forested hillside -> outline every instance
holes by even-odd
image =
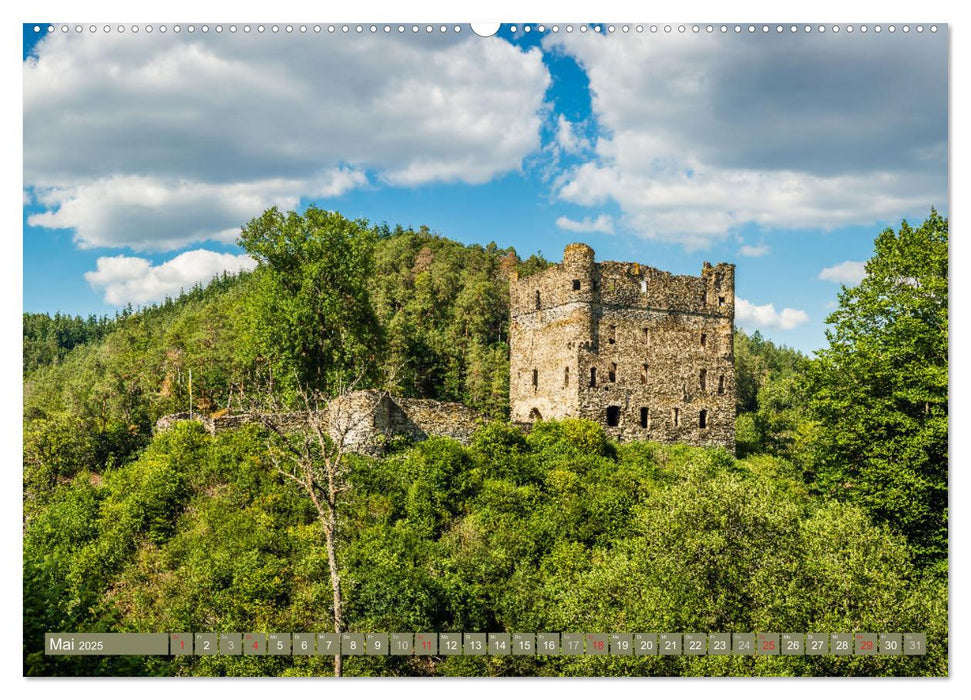
[[[491,418],[467,448],[447,439],[397,445],[386,458],[342,457],[346,488],[335,508],[344,629],[356,631],[927,631],[927,657],[688,658],[347,658],[345,675],[802,675],[941,675],[947,673],[947,222],[934,211],[921,226],[881,232],[863,282],[841,292],[826,346],[810,358],[761,337],[735,331],[738,392],[737,457],[720,450],[643,443],[613,444],[595,424],[580,421],[542,422],[527,435],[503,422],[508,414],[508,273],[528,275],[548,265],[541,257],[521,260],[512,249],[461,244],[427,231],[375,226],[310,207],[303,215],[270,210],[243,227],[240,243],[260,264],[254,272],[220,279],[154,306],[100,319],[24,314],[24,664],[28,674],[332,674],[333,658],[50,658],[39,651],[44,631],[332,631],[333,595],[323,521],[306,493],[279,472],[279,441],[256,425],[212,437],[193,423],[153,436],[157,417],[189,408],[190,387],[194,411],[212,414],[266,400],[295,405],[310,390],[333,396],[350,384],[469,404]]]

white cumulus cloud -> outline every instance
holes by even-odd
[[[103,291],[105,303],[121,307],[127,303],[140,304],[161,300],[166,296],[174,296],[198,283],[204,283],[225,272],[234,273],[255,268],[257,263],[251,257],[200,249],[185,252],[168,261],[156,266],[145,258],[123,255],[98,258],[96,270],[85,273],[85,278],[92,288]]]
[[[589,141],[585,138],[577,135],[577,126],[560,114],[557,118],[556,141],[557,145],[566,153],[575,154],[582,150],[589,149],[590,145]]]
[[[79,247],[130,247],[136,250],[172,250],[203,240],[229,241],[246,221],[271,205],[293,207],[302,199],[328,198],[365,185],[409,187],[434,182],[482,183],[521,167],[525,157],[539,148],[549,76],[539,49],[522,50],[498,38],[447,35],[322,37],[314,34],[91,34],[46,35],[23,66],[24,184],[47,209],[31,218],[32,226],[73,229]]]
[[[586,217],[579,221],[571,219],[565,216],[560,216],[556,221],[556,226],[562,230],[579,233],[603,233],[610,234],[614,233],[614,226],[612,217],[606,214],[601,214],[594,219]]]
[[[740,256],[747,257],[762,257],[770,252],[770,247],[765,244],[756,245],[756,246],[746,244],[740,247],[738,253]]]
[[[745,225],[782,229],[831,228],[845,225],[897,221],[904,215],[924,216],[931,205],[946,198],[946,161],[939,146],[947,141],[946,41],[906,42],[903,37],[885,36],[866,46],[834,36],[730,37],[725,42],[692,33],[660,36],[647,42],[637,34],[605,36],[549,35],[543,46],[572,56],[588,74],[594,119],[599,129],[592,157],[566,172],[558,181],[557,198],[591,208],[614,201],[623,211],[622,224],[645,238],[679,243],[689,250],[703,248]],[[905,88],[922,94],[921,107],[903,114],[892,105]]]
[[[805,311],[786,307],[778,312],[772,303],[756,305],[742,298],[736,298],[735,313],[735,320],[738,325],[751,329],[774,329],[789,330],[808,322],[809,318]]]
[[[849,285],[855,285],[860,283],[866,276],[865,261],[852,261],[848,260],[825,268],[819,273],[819,279]]]

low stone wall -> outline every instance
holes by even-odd
[[[438,401],[423,399],[394,399],[394,403],[398,410],[391,412],[390,433],[401,435],[407,435],[416,439],[423,439],[429,436],[442,436],[454,439],[467,445],[476,430],[485,423],[485,418],[477,412],[460,403]]]
[[[329,433],[334,440],[342,440],[349,451],[380,456],[388,439],[397,436],[404,436],[417,441],[433,436],[449,437],[467,445],[476,430],[485,423],[485,417],[460,403],[442,402],[433,400],[399,398],[372,391],[359,391],[332,401],[321,418],[329,427]],[[308,412],[281,413],[262,416],[252,413],[236,413],[213,417],[185,412],[163,416],[155,425],[157,433],[169,429],[178,421],[193,420],[203,425],[211,435],[254,423],[263,424],[269,416],[273,424],[287,431],[307,429],[310,416]]]

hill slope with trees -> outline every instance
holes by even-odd
[[[225,277],[154,306],[102,320],[24,314],[24,665],[30,675],[312,675],[333,673],[333,658],[53,658],[39,652],[44,631],[329,631],[333,601],[327,549],[310,498],[281,473],[273,435],[255,425],[213,437],[193,423],[153,436],[156,418],[188,408],[190,385],[195,411],[214,413],[239,408],[264,391],[291,405],[308,389],[332,396],[348,377],[399,394],[465,402],[493,418],[467,447],[446,439],[398,445],[385,458],[345,457],[337,543],[347,629],[355,631],[927,631],[930,654],[924,657],[390,658],[345,658],[346,675],[943,675],[947,673],[947,221],[934,212],[921,226],[881,232],[862,284],[844,290],[830,322],[829,345],[811,357],[737,330],[738,452],[641,443],[614,444],[596,424],[581,421],[541,422],[527,435],[503,422],[508,413],[508,273],[530,274],[548,265],[540,256],[521,261],[512,249],[464,245],[430,233],[368,224],[312,208],[301,215],[270,210],[244,227],[240,242],[260,262],[255,272]]]

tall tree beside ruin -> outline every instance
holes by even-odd
[[[310,206],[302,215],[271,208],[244,226],[238,243],[258,262],[257,277],[248,311],[249,330],[242,339],[250,356],[268,372],[276,389],[297,403],[298,387],[333,395],[336,387],[365,371],[362,382],[365,386],[374,380],[382,346],[380,325],[368,297],[368,280],[373,271],[373,256],[377,235],[363,220],[352,221],[338,214]]]
[[[335,633],[345,629],[338,549],[340,526],[337,506],[346,487],[344,455],[347,435],[358,426],[343,424],[363,414],[342,415],[339,406],[350,390],[368,385],[377,379],[382,340],[380,327],[368,294],[369,277],[373,273],[376,233],[363,221],[352,221],[338,214],[310,206],[302,215],[273,208],[246,224],[238,241],[259,263],[248,315],[249,332],[243,337],[253,358],[265,373],[252,395],[254,408],[273,436],[269,446],[278,472],[299,486],[313,504],[322,528],[333,595],[332,618]],[[288,404],[307,412],[309,429],[296,432],[289,431],[281,410]],[[340,654],[335,655],[335,675],[342,675],[342,659]]]
[[[875,239],[875,254],[866,264],[866,277],[855,287],[843,287],[838,308],[829,318],[828,345],[811,367],[811,409],[819,430],[812,477],[822,491],[864,507],[878,521],[885,522],[907,536],[920,561],[927,563],[947,557],[948,389],[948,220],[933,210],[927,220],[916,229],[904,221],[897,231],[888,228]]]

